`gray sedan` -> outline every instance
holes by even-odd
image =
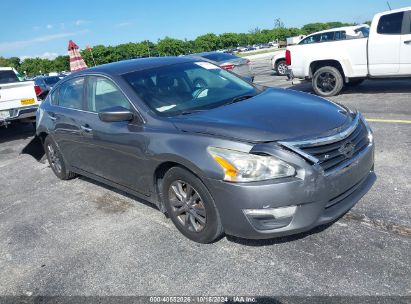
[[[222,68],[232,72],[236,74],[249,81],[254,82],[254,77],[251,66],[251,63],[249,59],[239,57],[231,54],[219,52],[202,52],[204,53],[191,54],[190,56],[198,57],[206,59],[211,61],[218,65]]]
[[[374,183],[374,146],[372,132],[361,114],[315,96],[288,90],[258,87],[209,62],[189,57],[165,57],[132,60],[94,67],[68,76],[55,86],[37,111],[37,135],[43,143],[50,166],[57,177],[64,180],[83,175],[124,191],[152,203],[169,216],[179,231],[195,242],[209,243],[226,234],[249,238],[268,238],[302,232],[337,219],[355,205]],[[199,88],[198,82],[205,84]]]

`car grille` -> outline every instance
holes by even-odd
[[[312,156],[319,161],[318,163],[326,173],[332,170],[347,161],[353,158],[366,148],[369,144],[368,131],[362,120],[359,120],[357,127],[346,137],[335,142],[324,144],[312,144],[305,146],[304,145],[297,147],[303,152]]]

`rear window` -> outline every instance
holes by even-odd
[[[13,70],[4,70],[0,71],[0,84],[11,83],[15,82],[19,82],[19,80],[17,76],[14,72]]]
[[[60,81],[61,78],[57,76],[52,76],[54,77],[48,77],[44,78],[45,83],[48,85],[53,85],[57,83],[59,81]]]
[[[398,12],[400,13],[395,13],[382,16],[379,21],[377,28],[377,33],[382,34],[386,34],[390,35],[401,34],[402,28],[402,24],[403,20],[404,12]]]
[[[237,57],[230,54],[224,53],[215,53],[211,54],[201,55],[201,57],[208,59],[213,61],[220,62],[226,61],[233,60],[237,59]]]

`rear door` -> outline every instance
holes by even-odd
[[[84,166],[82,155],[83,135],[83,131],[81,128],[85,118],[84,105],[83,101],[84,93],[84,77],[76,77],[64,82],[55,92],[54,90],[51,96],[51,105],[47,108],[46,113],[49,117],[52,123],[51,130],[51,135],[56,142],[66,162],[71,166],[81,168]]]
[[[403,25],[401,38],[400,51],[400,74],[403,75],[411,75],[411,11],[407,11],[404,15]]]
[[[402,12],[395,13],[389,13],[381,16],[376,27],[371,31],[368,44],[368,51],[369,73],[372,76],[381,76],[398,75],[400,68],[400,52],[402,28],[404,13]]]

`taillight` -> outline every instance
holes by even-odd
[[[286,65],[290,66],[291,64],[291,54],[290,50],[287,49],[285,55],[285,57]]]
[[[224,63],[220,65],[220,67],[226,70],[233,70],[235,66],[233,63]]]
[[[39,87],[41,86],[35,85],[34,88],[36,96],[38,96],[42,93],[42,89]]]

